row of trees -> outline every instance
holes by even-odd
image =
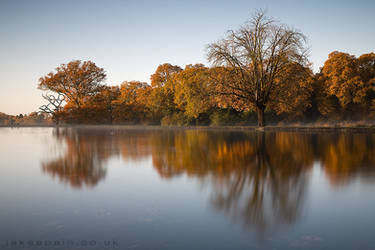
[[[5,126],[20,126],[18,125],[25,126],[36,125],[51,124],[51,122],[52,124],[51,117],[45,114],[38,112],[32,112],[28,114],[20,114],[15,116],[11,115],[8,115],[0,112],[0,125]]]
[[[44,77],[40,78],[39,88],[50,92],[42,96],[49,102],[40,109],[44,112],[51,114],[55,122],[74,123],[135,124],[190,125],[200,125],[249,124],[257,122],[259,126],[265,126],[265,115],[269,122],[286,121],[352,120],[369,119],[375,114],[375,53],[370,53],[357,57],[341,52],[332,52],[319,73],[313,74],[307,59],[306,39],[302,33],[265,16],[264,12],[259,11],[246,24],[236,31],[229,31],[225,38],[207,46],[207,57],[213,67],[207,67],[202,64],[188,65],[184,68],[166,63],[159,66],[151,77],[151,84],[137,81],[124,82],[119,86],[107,86],[102,83],[106,77],[104,69],[98,67],[91,61],[74,61],[62,65]]]
[[[255,123],[256,119],[254,105],[240,97],[228,91],[227,84],[235,82],[237,74],[231,67],[207,67],[201,64],[187,65],[184,70],[178,66],[167,64],[160,65],[151,77],[151,85],[137,81],[124,82],[119,86],[106,86],[100,83],[90,84],[83,84],[80,79],[70,79],[71,85],[61,84],[66,76],[60,76],[61,71],[67,74],[81,70],[84,64],[89,64],[99,70],[92,62],[73,61],[58,68],[57,72],[41,79],[40,88],[58,93],[58,96],[51,94],[43,95],[48,101],[48,105],[42,107],[44,112],[50,112],[56,122],[75,123],[134,124],[154,124],[173,125],[206,124],[221,125],[233,123],[242,124]],[[283,121],[319,121],[326,120],[330,121],[371,119],[375,113],[375,53],[365,54],[358,58],[342,52],[332,52],[320,72],[314,75],[309,68],[295,63],[291,63],[285,66],[281,76],[275,78],[275,85],[269,95],[265,111],[270,122]],[[258,120],[263,118],[258,116]]]

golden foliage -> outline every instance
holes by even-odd
[[[212,93],[210,84],[208,80],[209,76],[209,69],[200,63],[195,65],[187,65],[185,69],[181,71],[174,76],[175,88],[175,94],[174,101],[177,106],[180,110],[183,110],[188,117],[197,118],[202,113],[204,113],[214,106],[212,98]]]
[[[323,76],[327,78],[325,82],[327,91],[328,93],[337,97],[343,109],[346,109],[350,105],[356,104],[368,111],[375,96],[375,54],[373,53],[363,55],[358,58],[349,54],[335,51],[330,54],[322,69]]]
[[[159,66],[151,77],[151,85],[137,81],[125,81],[119,86],[108,87],[101,84],[105,77],[104,69],[99,68],[92,62],[73,61],[63,65],[39,80],[39,89],[57,93],[59,98],[52,94],[43,95],[49,103],[42,106],[41,110],[51,114],[55,122],[76,123],[158,124],[175,125],[208,124],[221,124],[220,120],[225,120],[225,124],[240,122],[247,124],[247,119],[255,119],[254,112],[258,112],[258,119],[262,120],[265,111],[276,120],[288,120],[326,119],[336,120],[343,119],[372,119],[375,115],[375,53],[364,54],[357,58],[346,53],[332,52],[319,73],[314,75],[309,67],[304,63],[282,57],[277,73],[273,74],[271,83],[267,80],[270,76],[266,72],[261,78],[262,65],[250,58],[247,65],[241,70],[230,64],[208,68],[202,64],[188,65],[183,70],[178,66],[166,63]],[[16,120],[12,118],[6,124],[17,124]],[[254,79],[253,86],[243,79]],[[263,63],[268,66],[270,58],[264,58]],[[263,85],[261,90],[253,87]],[[216,51],[219,47],[214,47],[212,53]]]
[[[76,107],[81,107],[87,98],[96,94],[101,91],[102,83],[105,79],[106,75],[104,69],[97,67],[92,61],[86,61],[82,62],[76,59],[76,61],[72,61],[67,64],[63,64],[59,67],[56,68],[56,72],[51,72],[45,76],[39,79],[39,88],[43,90],[48,90],[65,95],[65,97],[67,102],[69,102]]]

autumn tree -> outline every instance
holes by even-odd
[[[314,75],[312,81],[312,92],[310,97],[311,107],[308,111],[309,115],[316,119],[318,118],[331,119],[337,119],[340,115],[340,105],[339,101],[337,97],[328,93],[326,83],[327,78],[320,72]]]
[[[370,111],[375,116],[375,53],[367,53],[369,54],[364,54],[360,56],[357,60],[358,69],[361,79],[363,86],[357,95],[357,99],[359,99],[366,112]]]
[[[149,98],[151,91],[151,86],[144,82],[136,81],[126,81],[121,84],[119,91],[120,92],[118,98],[114,102],[115,107],[114,112],[115,112],[114,117],[117,123],[141,122],[145,122],[147,120],[152,120],[153,113],[149,108]]]
[[[184,70],[175,75],[175,79],[176,85],[174,101],[179,108],[184,111],[187,116],[193,118],[198,118],[199,115],[206,112],[214,106],[214,102],[212,94],[212,91],[209,80],[209,69],[202,64],[197,64],[195,65],[187,65]]]
[[[168,63],[164,63],[166,64],[159,65],[156,70],[154,74],[151,75],[151,80],[152,94],[151,92],[152,107],[155,112],[159,112],[163,117],[176,111],[176,106],[174,102],[175,86],[173,79],[174,75],[183,70],[177,65],[172,65]]]
[[[120,89],[120,94],[119,99],[123,102],[128,104],[132,104],[137,103],[146,104],[148,100],[146,100],[148,93],[150,90],[150,85],[144,82],[136,81],[126,81],[121,84]]]
[[[245,103],[257,110],[258,116],[258,126],[264,126],[264,111],[270,100],[270,97],[275,85],[275,81],[282,73],[285,66],[291,63],[298,63],[305,66],[307,62],[307,50],[305,46],[306,39],[304,35],[298,31],[265,16],[265,11],[259,11],[244,25],[237,30],[230,30],[225,38],[217,42],[208,45],[207,50],[207,54],[208,60],[217,66],[222,65],[233,68],[237,73],[238,81],[227,83],[223,86],[223,93],[228,94],[237,99],[243,99]]]
[[[39,89],[44,90],[48,90],[63,95],[67,103],[71,103],[72,106],[76,108],[80,108],[88,97],[93,96],[99,92],[103,86],[102,83],[105,80],[106,76],[104,69],[96,66],[94,62],[88,61],[81,62],[79,59],[57,67],[55,72],[51,72],[45,76],[39,79]]]
[[[306,109],[311,107],[311,102],[310,98],[312,94],[313,90],[313,74],[310,68],[309,68],[297,63],[290,63],[285,65],[283,70],[276,79],[275,77],[274,88],[270,95],[270,106],[278,116],[284,114],[290,118],[302,117]]]
[[[114,119],[115,111],[114,113],[115,107],[115,103],[117,99],[118,99],[120,95],[120,91],[118,86],[103,86],[101,90],[95,95],[89,98],[84,104],[81,109],[83,109],[86,113],[85,117],[92,123],[103,123],[112,124]]]
[[[354,56],[346,53],[336,51],[329,54],[328,58],[321,70],[321,73],[324,78],[326,91],[328,94],[337,98],[340,104],[342,110],[347,112],[350,116],[357,115],[360,113],[366,114],[371,108],[373,104],[375,96],[375,53],[364,54],[358,58]]]
[[[356,57],[349,54],[335,51],[329,54],[328,59],[325,63],[321,71],[326,78],[326,88],[328,93],[337,97],[339,101],[341,106],[345,109],[349,105],[354,103],[355,94],[357,93],[357,89],[359,85],[360,78],[357,72],[356,67]]]

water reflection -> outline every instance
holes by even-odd
[[[317,136],[316,151],[316,156],[321,162],[325,173],[332,185],[338,187],[349,183],[359,177],[361,181],[374,181],[375,167],[375,135],[372,133],[351,134],[353,133],[346,133],[323,135]]]
[[[292,136],[286,133],[225,133],[220,135],[199,131],[187,131],[173,135],[173,139],[166,140],[153,150],[154,166],[162,177],[170,178],[181,173],[185,173],[189,176],[199,178],[204,182],[212,185],[211,205],[214,209],[227,215],[234,221],[240,223],[247,228],[255,228],[261,237],[265,231],[281,224],[291,224],[298,218],[303,202],[306,187],[308,171],[312,165],[314,157],[307,144],[307,136]]]
[[[42,170],[47,173],[76,188],[93,187],[106,177],[106,161],[114,156],[127,160],[138,160],[151,156],[153,166],[161,178],[168,179],[185,174],[188,178],[197,179],[211,191],[209,202],[214,210],[225,215],[248,229],[255,229],[260,237],[266,232],[281,225],[289,225],[295,223],[301,216],[312,169],[315,162],[320,166],[332,185],[338,187],[349,184],[352,180],[373,181],[375,176],[375,135],[368,133],[356,133],[342,132],[338,133],[254,132],[229,132],[190,130],[147,130],[61,129],[54,132],[55,139],[63,142],[66,148],[64,155],[50,161],[42,162]]]
[[[120,155],[125,159],[129,159],[134,160],[141,159],[149,154],[147,139],[147,135],[143,133],[122,134],[119,138],[114,131],[103,131],[99,132],[95,130],[75,129],[60,129],[53,130],[54,137],[58,143],[64,145],[59,149],[66,152],[59,152],[63,155],[51,160],[41,162],[43,172],[47,173],[54,177],[56,176],[61,182],[66,183],[75,188],[92,187],[98,184],[100,180],[104,179],[107,171],[105,166],[106,161],[111,157],[116,155]]]
[[[111,153],[111,142],[103,135],[85,134],[77,133],[77,131],[65,130],[58,129],[54,131],[54,135],[57,141],[62,141],[66,147],[66,152],[61,156],[55,159],[41,162],[42,171],[49,174],[54,177],[58,177],[61,182],[69,184],[76,189],[85,186],[91,187],[97,185],[98,182],[106,176],[106,170],[102,163],[107,160]]]

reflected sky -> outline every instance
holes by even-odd
[[[119,248],[158,249],[227,249],[272,248],[337,249],[361,247],[371,249],[375,244],[374,236],[375,230],[375,198],[373,194],[375,181],[375,135],[370,132],[266,132],[166,129],[108,129],[92,127],[88,128],[0,128],[0,157],[2,161],[0,168],[0,219],[0,238],[3,248],[16,249],[21,246],[8,246],[10,240],[53,240],[58,239],[87,240],[94,239],[99,243],[90,249],[101,249],[104,240],[117,240]]]

